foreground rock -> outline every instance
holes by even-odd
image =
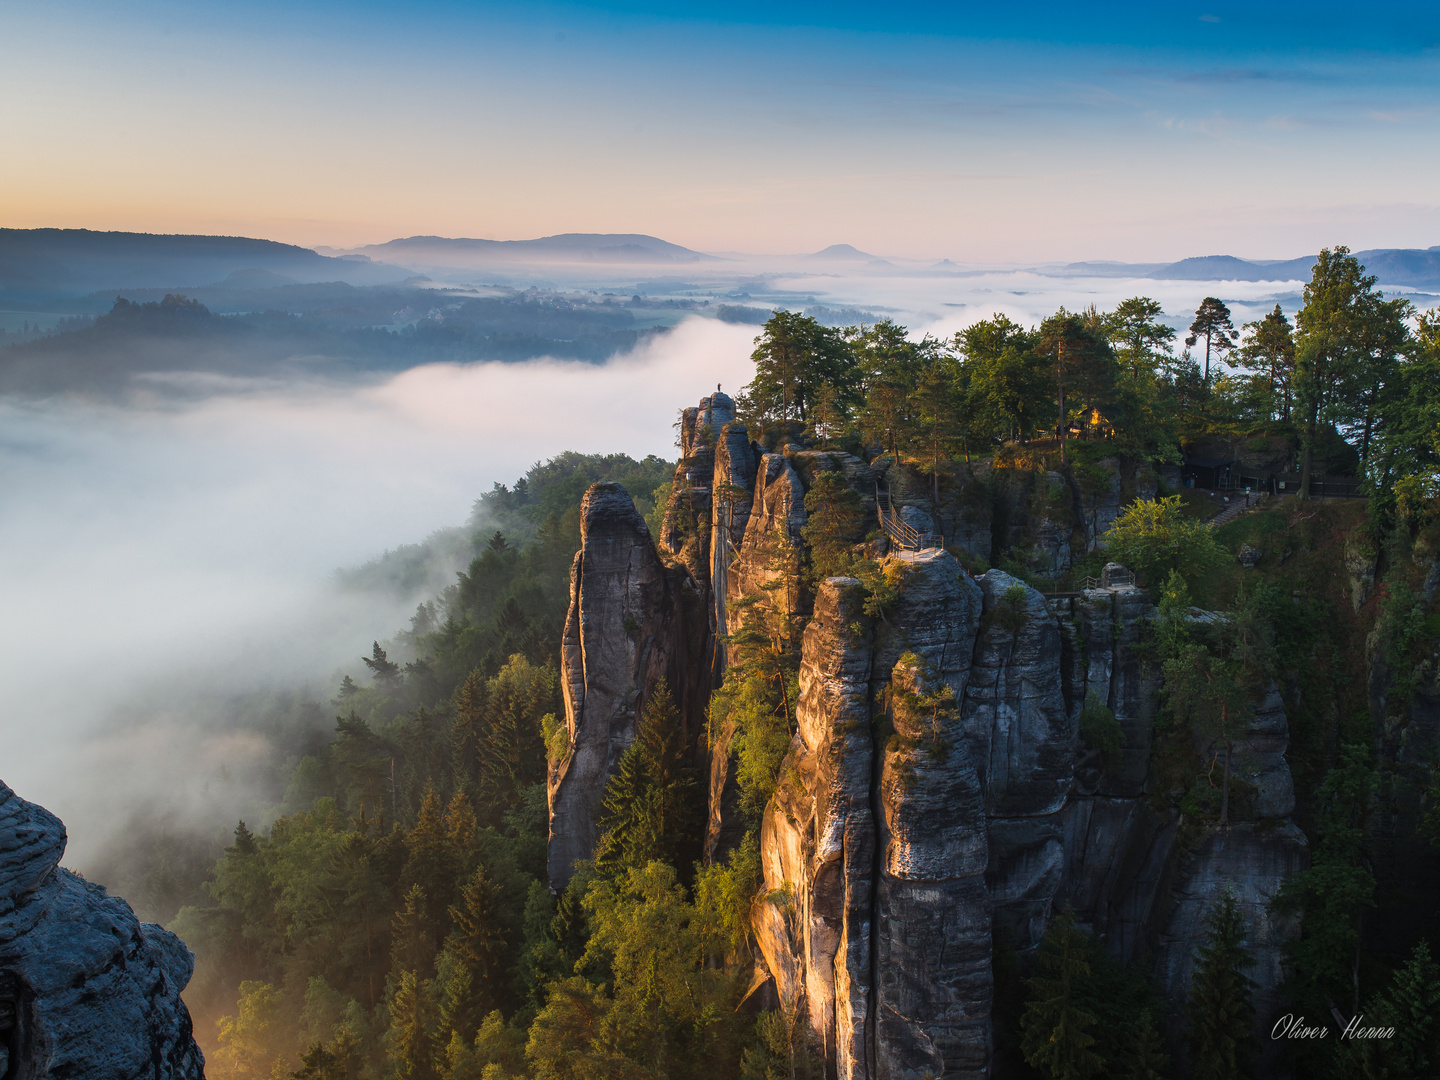
[[[178,937],[156,925],[140,923],[127,902],[57,866],[67,843],[63,824],[49,812],[22,799],[0,781],[0,1076],[22,1080],[73,1078],[88,1080],[125,1080],[203,1077],[204,1059],[193,1038],[190,1014],[179,996],[193,973],[193,957]]]

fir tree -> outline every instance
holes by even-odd
[[[816,581],[847,573],[852,560],[850,548],[858,539],[864,520],[863,508],[860,497],[838,471],[825,471],[818,475],[804,498],[807,520],[801,531],[804,539],[810,548],[811,573]]]
[[[1165,1044],[1162,1036],[1155,1026],[1153,1015],[1149,1009],[1143,1009],[1134,1029],[1132,1042],[1121,1075],[1127,1080],[1164,1080],[1169,1064],[1169,1057],[1164,1051]]]
[[[437,948],[431,920],[428,913],[429,903],[426,892],[420,884],[413,884],[405,894],[402,907],[393,917],[391,956],[395,971],[416,971],[428,974],[432,971]]]
[[[496,1005],[493,984],[501,977],[500,960],[505,942],[495,910],[496,891],[482,868],[477,868],[462,889],[459,903],[450,907],[448,913],[453,927],[446,941],[445,950],[456,971],[456,981],[467,988],[465,1007],[450,1018],[452,1028],[468,1039],[473,1033],[481,1017]]]
[[[533,665],[524,655],[516,653],[488,684],[485,716],[480,747],[475,800],[478,817],[484,822],[499,824],[505,814],[519,802],[523,790],[544,780],[544,746],[541,721],[543,715],[554,710],[557,682],[555,668]]]
[[[438,796],[433,788],[427,786],[415,824],[406,837],[406,847],[409,853],[401,877],[401,887],[407,889],[420,885],[425,895],[424,917],[426,934],[431,941],[438,943],[443,934],[445,911],[453,896],[454,884],[458,869],[442,815]]]
[[[1252,1030],[1254,1018],[1252,994],[1256,984],[1242,970],[1255,962],[1244,942],[1245,926],[1232,891],[1224,891],[1206,917],[1207,939],[1197,952],[1198,965],[1193,977],[1186,1011],[1190,1026],[1189,1041],[1193,1055],[1192,1077],[1196,1080],[1244,1080],[1254,1075],[1255,1044]]]
[[[477,781],[479,762],[484,735],[484,717],[488,694],[487,682],[479,669],[474,669],[468,674],[455,698],[455,715],[451,730],[451,752],[453,772],[459,787],[473,789]]]
[[[1087,1030],[1097,1023],[1094,1015],[1078,1007],[1076,999],[1080,981],[1090,974],[1083,933],[1075,928],[1073,912],[1068,909],[1053,920],[1043,940],[1037,964],[1037,975],[1026,981],[1032,995],[1021,1021],[1021,1046],[1026,1062],[1054,1080],[1084,1080],[1098,1073],[1103,1066],[1102,1058],[1091,1049],[1097,1041]]]
[[[433,1009],[427,986],[413,970],[400,973],[390,1005],[389,1050],[396,1080],[438,1080]]]
[[[594,863],[603,876],[616,876],[628,868],[640,869],[656,858],[675,866],[682,863],[677,854],[691,832],[690,800],[695,781],[685,761],[683,734],[667,682],[662,678],[655,686],[643,709],[635,740],[625,752],[616,775],[609,781],[603,802],[604,814]]]
[[[477,834],[477,824],[470,800],[462,789],[454,794],[446,808],[444,822],[450,865],[460,874],[468,873],[474,856]]]

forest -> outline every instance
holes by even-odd
[[[546,762],[564,742],[559,655],[583,491],[597,479],[622,483],[659,537],[675,463],[565,454],[480,498],[469,567],[392,638],[361,643],[369,684],[346,678],[328,703],[334,734],[296,749],[271,819],[238,823],[223,854],[168,890],[174,928],[198,956],[188,997],[212,1077],[407,1080],[738,1077],[766,1080],[824,1075],[795,1015],[753,1008],[749,912],[761,886],[756,828],[793,734],[801,616],[777,604],[757,612],[729,642],[730,663],[709,704],[709,730],[729,722],[747,834],[721,859],[702,859],[707,781],[695,752],[677,741],[676,707],[666,687],[652,687],[634,741],[606,790],[599,845],[557,896],[546,881]],[[1387,728],[1431,683],[1440,623],[1420,557],[1440,547],[1440,315],[1385,296],[1346,248],[1321,252],[1301,308],[1237,326],[1222,299],[1201,298],[1188,334],[1176,335],[1156,300],[1136,296],[1107,311],[1058,312],[1031,328],[996,315],[946,340],[918,339],[890,321],[838,329],[788,311],[771,312],[755,340],[755,374],[736,407],[762,445],[840,447],[867,461],[889,456],[939,490],[962,463],[1087,478],[1106,457],[1175,467],[1200,439],[1278,440],[1296,450],[1300,495],[1210,529],[1214,507],[1178,487],[1126,507],[1097,550],[1048,579],[1001,551],[995,561],[1045,590],[1065,589],[1112,558],[1135,570],[1157,608],[1146,645],[1163,678],[1153,764],[1192,820],[1224,824],[1248,793],[1195,748],[1228,739],[1269,682],[1284,686],[1299,810],[1314,858],[1278,897],[1303,928],[1288,951],[1284,995],[1294,1015],[1355,1014],[1401,1033],[1384,1041],[1293,1043],[1288,1066],[1314,1077],[1424,1077],[1440,1069],[1440,975],[1434,882],[1440,881],[1440,788],[1433,783],[1437,747],[1416,747],[1418,775],[1432,776],[1414,846],[1399,851],[1376,840],[1393,779],[1380,756]],[[1257,1076],[1244,930],[1232,901],[1217,903],[1184,1015],[1162,1016],[1144,965],[1121,966],[1064,911],[1030,955],[995,944],[997,1061],[1024,1077],[1159,1076]],[[836,573],[858,577],[877,613],[895,588],[853,491],[825,472],[806,495],[805,589]],[[1374,600],[1353,608],[1343,569],[1360,537],[1374,558]],[[1321,474],[1359,477],[1364,499],[1310,500],[1310,479]],[[1114,717],[1086,703],[1081,736],[1102,751],[1114,737]],[[1366,675],[1378,663],[1388,680],[1384,715],[1372,716]],[[1245,547],[1275,555],[1248,578],[1235,557]],[[919,691],[906,708],[944,709]],[[1183,1055],[1164,1032],[1183,1030]]]

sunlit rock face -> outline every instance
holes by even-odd
[[[761,851],[768,898],[757,911],[756,934],[782,1001],[806,1016],[818,1048],[840,1077],[984,1076],[988,1072],[991,1038],[990,905],[985,886],[988,846],[981,784],[960,716],[981,608],[981,591],[946,552],[932,551],[900,557],[907,583],[895,610],[880,624],[864,615],[859,581],[837,577],[821,584],[804,638],[796,735],[762,828]],[[882,742],[875,737],[880,726],[891,732]]]
[[[193,956],[178,937],[156,925],[140,923],[127,903],[57,865],[67,844],[64,825],[49,812],[22,799],[0,781],[0,1076],[15,1080],[74,1078],[88,1080],[137,1080],[141,1078],[202,1078],[205,1061],[193,1038],[190,1015],[180,996],[193,971]]]

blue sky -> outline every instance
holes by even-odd
[[[1325,244],[1423,246],[1440,243],[1437,197],[1440,6],[1409,3],[1372,9],[1334,4],[1032,5],[737,3],[701,7],[637,2],[603,4],[182,4],[1,6],[0,212],[5,224],[232,232],[343,246],[420,233],[516,238],[565,231],[641,231],[704,250],[804,251],[843,241],[888,255],[994,262],[1087,258],[1158,260],[1222,251],[1254,257],[1289,257]]]

